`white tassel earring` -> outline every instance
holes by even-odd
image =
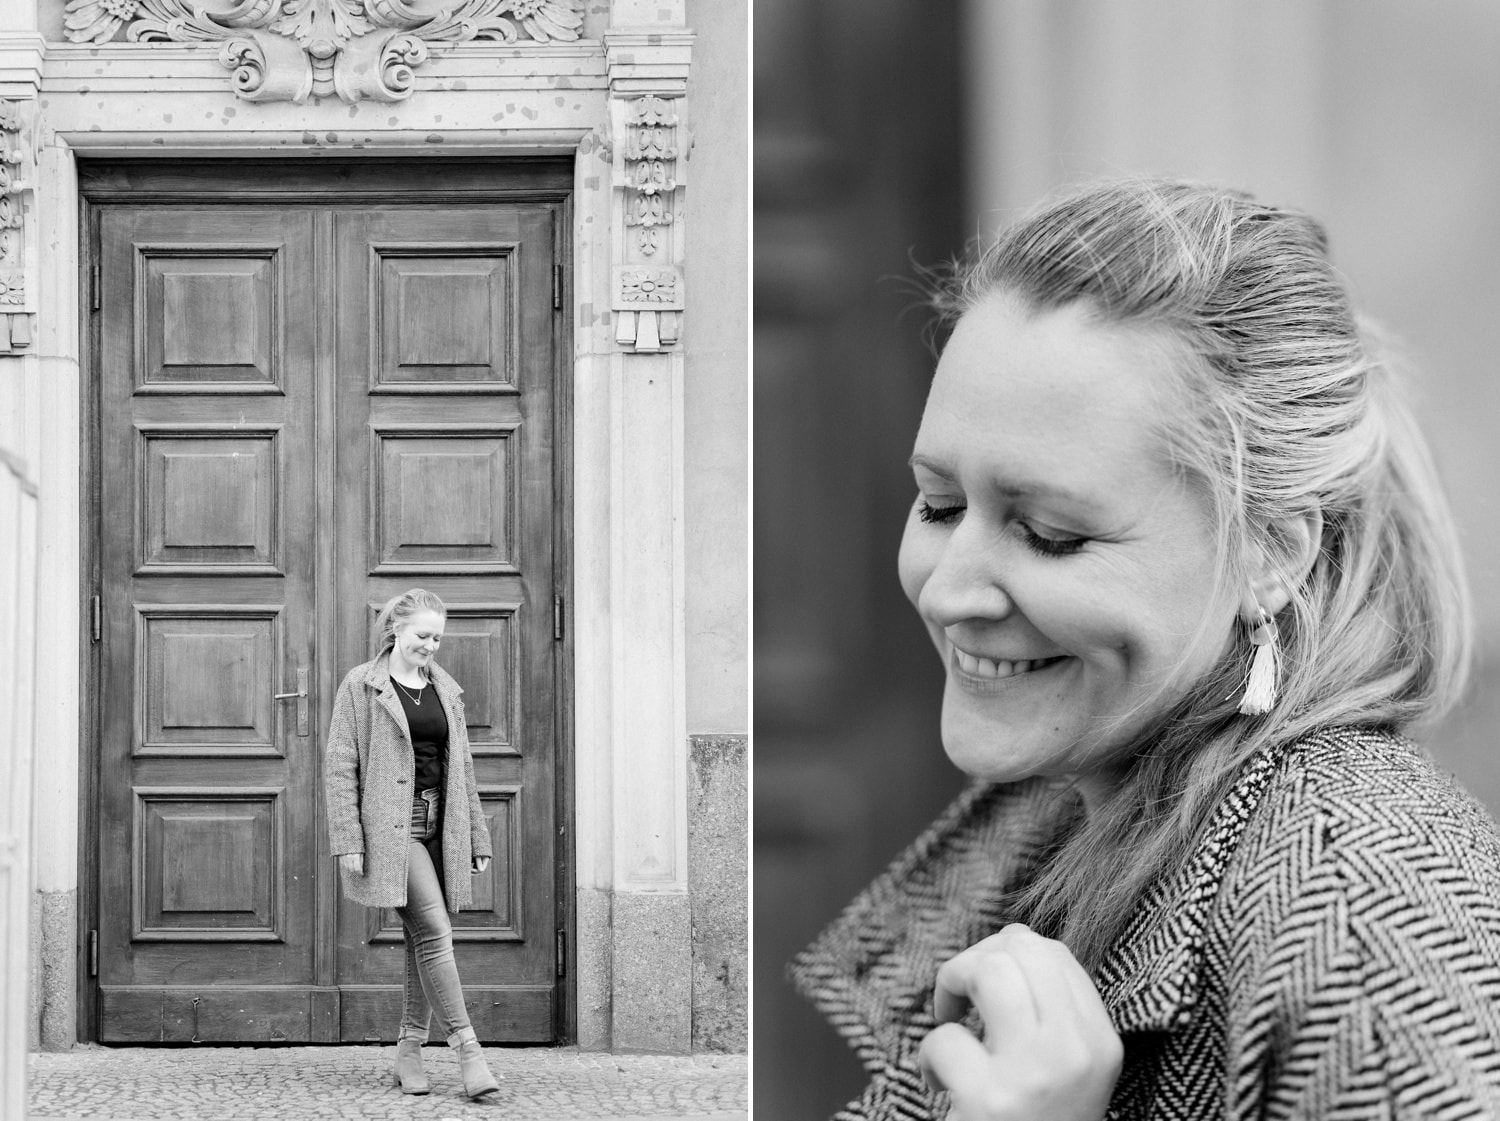
[[[1270,711],[1275,702],[1280,670],[1277,625],[1262,607],[1257,606],[1258,622],[1249,635],[1254,651],[1238,712],[1248,715],[1262,715]]]

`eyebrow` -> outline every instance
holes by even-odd
[[[1025,498],[1046,497],[1057,498],[1092,509],[1098,509],[1100,504],[1096,500],[1067,488],[1037,481],[1028,480],[1017,482],[997,482],[992,485],[992,489],[1009,498]],[[909,466],[923,468],[948,481],[955,481],[952,473],[930,458],[919,453],[912,455],[908,461]]]

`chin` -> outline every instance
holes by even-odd
[[[975,722],[963,717],[968,714],[944,712],[942,739],[945,753],[954,766],[973,778],[996,783],[1016,782],[1042,774],[1062,773],[1068,770],[1067,761],[1072,749],[1072,741],[1060,736],[1056,728],[993,722]]]
[[[1036,772],[1026,752],[1014,750],[1020,745],[1012,737],[1015,733],[1007,731],[983,738],[967,735],[943,734],[943,744],[945,753],[952,764],[970,777],[990,782],[1014,782],[1030,777]]]

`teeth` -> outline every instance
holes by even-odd
[[[955,647],[955,655],[960,668],[966,673],[979,677],[995,679],[1001,679],[1043,668],[1060,659],[1058,657],[1015,661],[1009,661],[975,656]]]

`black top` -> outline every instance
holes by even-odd
[[[411,690],[403,684],[392,679],[392,683],[401,699],[412,741],[415,758],[415,781],[414,792],[432,788],[442,789],[448,737],[448,725],[441,701],[430,682],[419,691]]]

